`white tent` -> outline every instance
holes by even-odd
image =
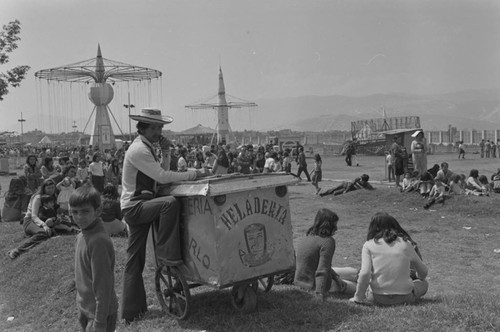
[[[44,136],[39,142],[39,144],[51,144],[52,142],[48,136]]]

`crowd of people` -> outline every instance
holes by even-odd
[[[147,236],[151,228],[154,234],[157,266],[175,267],[183,264],[179,214],[180,204],[174,196],[156,196],[157,185],[187,180],[195,180],[208,175],[269,173],[284,171],[300,178],[303,173],[320,196],[344,194],[357,189],[373,190],[368,173],[322,192],[319,184],[322,180],[322,160],[320,154],[315,154],[311,174],[309,173],[304,148],[298,144],[293,150],[276,151],[270,146],[243,145],[237,148],[222,144],[209,146],[175,145],[162,135],[163,126],[172,121],[155,109],[142,109],[140,115],[131,116],[137,123],[137,136],[134,141],[120,148],[101,151],[91,146],[64,150],[57,148],[29,151],[22,175],[12,180],[4,205],[17,211],[27,239],[7,254],[12,260],[59,232],[77,234],[75,253],[75,276],[80,323],[84,329],[93,327],[111,331],[115,328],[120,306],[121,315],[127,324],[142,317],[147,310],[147,297],[142,274],[145,266]],[[339,218],[333,211],[323,208],[318,211],[314,223],[299,241],[296,250],[296,269],[292,278],[297,286],[312,291],[324,300],[329,292],[352,294],[351,302],[387,305],[415,302],[426,293],[428,286],[426,279],[427,270],[417,245],[394,217],[384,213],[377,213],[372,217],[361,253],[362,260],[360,268],[330,266],[335,250],[334,236]],[[488,195],[492,192],[500,192],[500,168],[491,178],[491,182],[474,168],[468,176],[452,173],[446,161],[427,170],[426,147],[422,131],[416,131],[411,147],[411,159],[397,136],[387,154],[389,181],[394,179],[402,192],[416,192],[427,199],[425,209],[453,194]],[[123,276],[123,291],[119,306],[114,289],[114,249],[109,237],[113,235],[126,236],[128,240],[127,255]],[[350,151],[346,162],[350,167],[353,163],[355,149]],[[99,287],[92,288],[95,278],[99,278]],[[89,272],[89,266],[98,270],[98,274]],[[293,162],[297,168],[296,174],[291,173]]]

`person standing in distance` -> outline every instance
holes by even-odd
[[[145,108],[141,110],[141,115],[130,115],[131,119],[138,121],[136,126],[138,135],[132,143],[125,154],[122,174],[122,182],[121,207],[124,218],[129,227],[129,232],[127,252],[127,259],[124,272],[121,311],[121,316],[128,323],[141,317],[147,310],[146,294],[142,275],[146,258],[146,246],[149,229],[153,227],[156,234],[155,246],[157,265],[176,266],[183,264],[181,249],[179,219],[179,202],[172,196],[156,197],[157,184],[164,184],[186,180],[194,180],[203,173],[196,171],[176,172],[169,170],[170,162],[170,142],[161,135],[163,126],[173,121],[172,117],[162,116],[160,109]],[[161,149],[161,157],[159,158],[153,145],[158,142]]]
[[[416,130],[412,135],[414,139],[411,144],[411,150],[413,163],[415,171],[418,171],[420,175],[424,174],[427,170],[427,144],[422,130]]]

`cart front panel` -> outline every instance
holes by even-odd
[[[182,271],[186,277],[191,280],[216,286],[221,288],[242,281],[295,268],[291,221],[287,190],[286,186],[281,186],[261,189],[257,189],[212,197],[208,196],[181,197],[182,207],[184,259],[186,264]]]

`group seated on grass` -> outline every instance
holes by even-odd
[[[293,284],[304,290],[313,292],[316,298],[323,300],[334,294],[344,294],[350,296],[349,302],[358,304],[373,305],[387,305],[410,304],[418,302],[427,292],[429,285],[427,280],[428,268],[423,262],[421,254],[417,244],[401,226],[394,217],[384,212],[374,213],[368,226],[366,242],[359,244],[361,249],[361,267],[332,267],[331,263],[336,247],[334,236],[337,230],[339,218],[335,212],[322,207],[317,213],[312,226],[307,231],[304,235],[298,238],[295,252],[296,256],[296,270],[275,277],[275,282],[279,284]]]
[[[440,167],[436,164],[424,174],[420,174],[417,172],[406,172],[401,187],[401,192],[417,192],[423,197],[428,199],[427,203],[423,207],[427,209],[435,203],[440,203],[444,204],[445,198],[454,195],[463,195],[488,196],[492,193],[500,193],[500,167],[497,172],[492,174],[489,182],[486,175],[480,175],[477,169],[471,169],[468,177],[464,174],[456,174],[449,170],[449,166],[447,162],[443,162]]]
[[[19,222],[22,226],[22,230],[26,238],[13,249],[7,253],[9,258],[14,259],[51,237],[62,234],[76,234],[81,231],[74,222],[67,206],[63,207],[64,202],[58,192],[59,188],[53,178],[45,179],[36,192],[32,193],[28,190],[25,175],[11,179],[8,190],[5,195],[5,200],[2,210],[0,221]],[[104,222],[104,227],[110,236],[128,236],[126,226],[122,219],[120,204],[118,200],[118,192],[115,185],[109,183],[105,186],[102,196],[101,218]]]

